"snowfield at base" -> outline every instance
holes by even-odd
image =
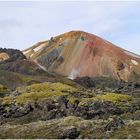
[[[134,65],[138,65],[138,62],[134,60],[131,60],[131,61]]]

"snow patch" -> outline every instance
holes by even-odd
[[[131,60],[131,61],[134,65],[138,65],[138,62],[134,60]]]
[[[47,71],[47,69],[43,66],[36,62],[36,63],[42,70]]]
[[[69,74],[68,79],[74,80],[74,79],[80,75],[80,71],[75,69],[72,69],[71,73]]]
[[[140,58],[140,56],[136,54],[126,51],[124,51],[126,54],[137,58]]]
[[[30,49],[26,51],[23,51],[23,54],[26,54],[30,52],[31,50]]]
[[[44,44],[41,45],[33,49],[35,52],[36,52],[43,48],[44,46]]]

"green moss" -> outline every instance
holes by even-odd
[[[15,100],[17,104],[18,104],[33,103],[39,100],[39,99],[43,99],[41,98],[45,99],[49,98],[54,99],[57,97],[63,96],[66,94],[59,92],[50,92],[52,93],[48,92],[45,93],[41,92],[34,92],[32,93],[24,93],[18,96],[17,96]]]
[[[56,83],[44,82],[46,83],[34,84],[23,89],[24,88],[19,88],[16,90],[24,92],[20,95],[16,97],[16,103],[21,104],[23,104],[29,102],[35,102],[42,98],[46,99],[49,98],[54,99],[52,100],[57,100],[58,97],[67,95],[69,93],[76,92],[77,90],[77,89],[71,86],[64,84],[60,83]]]
[[[60,96],[64,96],[69,94],[70,93],[77,92],[77,89],[71,86],[65,84],[59,83],[55,83],[45,82],[47,83],[34,84],[30,86],[17,88],[17,91],[22,94],[15,97],[15,102],[18,104],[32,103],[34,103],[40,99],[45,99],[50,98],[54,100],[55,102]],[[2,102],[5,103],[5,102],[6,101]],[[13,101],[14,103],[14,100]]]
[[[43,91],[41,92],[54,91],[69,92],[76,92],[77,90],[77,89],[71,86],[64,84],[57,82],[59,83],[54,83],[47,82],[39,84],[34,84],[30,86],[29,86],[23,90],[30,92],[40,92]],[[20,89],[21,88],[17,89],[20,90]]]
[[[84,106],[88,105],[89,102],[92,102],[96,100],[93,98],[82,98],[78,106]]]
[[[76,92],[77,90],[77,89],[71,86],[65,84],[59,83],[53,83],[52,85],[51,83],[51,88],[54,89],[55,89],[59,91],[66,92],[64,91],[71,92]]]
[[[74,104],[78,99],[78,98],[73,97],[69,97],[68,99],[70,104]]]
[[[12,97],[8,96],[3,98],[2,99],[2,104],[7,105],[8,105],[12,104],[14,100],[13,99]]]
[[[70,125],[68,126],[74,125],[78,122],[83,120],[84,119],[79,117],[73,116],[67,116],[69,117],[65,117],[62,122],[63,125]]]
[[[131,96],[127,95],[118,94],[114,93],[105,93],[105,95],[97,95],[95,98],[95,100],[101,100],[110,101],[114,103],[124,102],[131,101],[132,100]]]
[[[101,101],[110,101],[118,105],[123,105],[123,103],[126,103],[131,101],[132,99],[132,97],[128,95],[119,94],[115,93],[106,93],[103,95],[97,95],[96,97],[90,98],[83,98],[80,103],[79,105],[82,106],[86,105],[90,102]]]
[[[8,90],[6,87],[0,84],[0,94],[6,93]]]

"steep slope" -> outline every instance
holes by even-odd
[[[23,51],[24,55],[29,59],[32,60],[37,63],[41,66],[45,67],[48,70],[64,76],[66,76],[71,79],[74,79],[78,77],[82,77],[86,76],[93,77],[109,77],[122,81],[136,81],[140,79],[140,56],[125,50],[101,38],[86,32],[80,31],[72,31],[55,37],[51,37],[51,39],[47,41],[40,42],[36,44],[30,48]]]

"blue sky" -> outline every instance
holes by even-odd
[[[53,1],[32,2],[34,1],[28,2],[4,2],[0,1],[0,47],[16,48],[22,50],[31,46],[37,42],[44,40],[50,39],[51,36],[55,36],[60,34],[66,32],[73,30],[81,30],[95,34],[127,50],[140,54],[140,1],[121,1],[117,2],[105,1]]]

